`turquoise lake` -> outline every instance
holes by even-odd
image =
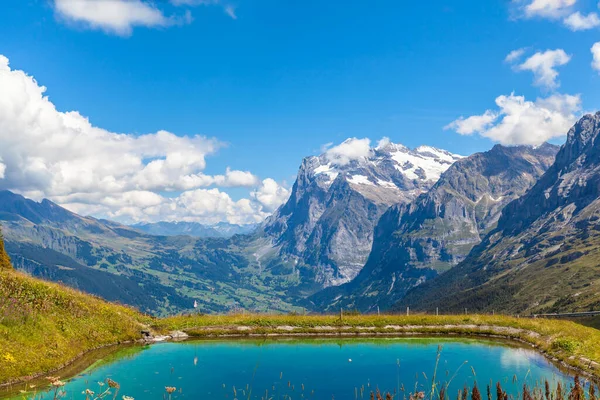
[[[289,340],[189,341],[123,349],[69,380],[65,388],[65,399],[85,399],[81,392],[88,388],[98,392],[98,382],[110,377],[121,385],[117,398],[127,395],[139,400],[163,399],[166,386],[177,387],[172,399],[260,399],[265,398],[286,399],[342,399],[369,398],[370,391],[378,388],[383,391],[400,392],[400,398],[415,390],[430,393],[438,346],[442,346],[436,380],[441,383],[451,381],[449,393],[454,400],[458,390],[477,381],[485,397],[485,386],[491,381],[495,383],[499,381],[507,392],[516,395],[522,390],[523,383],[534,385],[546,379],[555,384],[558,380],[569,383],[570,378],[539,354],[529,349],[511,346],[499,342],[470,339],[420,338],[388,338],[390,339],[352,340],[323,339]],[[41,398],[52,398],[51,394],[44,394]]]

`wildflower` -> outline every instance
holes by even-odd
[[[122,395],[122,399],[125,400],[134,400],[134,398],[129,396],[124,395],[123,397]]]
[[[95,394],[94,391],[93,391],[89,389],[84,389],[86,390],[81,393],[84,394],[87,396],[93,396]]]
[[[176,391],[176,387],[165,387],[166,392],[170,394]]]
[[[3,357],[2,356],[3,361],[4,361],[8,363],[15,363],[16,361],[16,360],[13,355],[9,353],[5,353]]]
[[[65,386],[65,382],[58,380],[54,380],[56,381],[51,382],[51,385],[58,388],[58,387],[62,387]]]

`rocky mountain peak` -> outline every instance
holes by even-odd
[[[348,281],[354,277],[364,265],[372,244],[374,225],[386,209],[393,204],[410,202],[420,194],[427,191],[451,165],[462,157],[447,151],[428,146],[421,146],[414,149],[383,139],[377,146],[355,153],[351,152],[343,153],[330,149],[320,155],[308,157],[303,160],[289,200],[265,223],[264,230],[272,239],[283,259],[292,259],[298,265],[305,265],[314,272],[317,281],[324,286],[337,285]],[[351,138],[338,147],[353,143]]]
[[[536,182],[552,164],[558,147],[553,145],[533,146],[503,146],[499,145],[488,151],[460,159],[444,172],[432,188],[409,203],[393,205],[383,214],[374,230],[374,242],[367,262],[355,279],[337,288],[330,288],[310,298],[320,309],[348,307],[366,311],[389,306],[411,288],[419,285],[461,262],[468,254],[496,224],[504,206],[522,194]]]
[[[584,115],[569,131],[566,142],[559,151],[553,164],[528,191],[504,207],[496,229],[490,231],[464,261],[447,273],[409,292],[398,306],[424,309],[438,306],[446,310],[455,311],[468,307],[475,312],[503,309],[512,313],[586,311],[598,307],[598,289],[594,284],[600,275],[598,264],[598,251],[600,240],[600,140],[600,113]]]
[[[304,183],[310,183],[304,179],[317,181],[322,187],[328,187],[340,175],[352,184],[404,189],[418,187],[420,183],[434,183],[447,168],[462,157],[447,151],[428,146],[421,146],[414,149],[410,149],[403,145],[387,141],[379,146],[371,148],[366,156],[358,156],[341,162],[326,152],[318,156],[312,156],[304,159],[300,168],[298,179]]]
[[[593,142],[597,136],[600,129],[600,111],[594,114],[586,114],[571,128],[567,135],[567,140],[566,144],[569,145],[579,144],[585,146],[591,142]]]
[[[573,209],[569,214],[577,213],[600,196],[600,141],[596,140],[600,132],[600,113],[585,115],[571,128],[567,135],[567,140],[558,153],[554,163],[529,192],[506,207],[499,222],[499,227],[503,229],[505,234],[515,234],[528,227],[535,220],[539,218],[550,210],[556,210],[572,203]]]

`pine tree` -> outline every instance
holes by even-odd
[[[6,252],[4,245],[4,242],[1,230],[0,231],[0,270],[7,269],[12,269],[12,266],[10,258]]]

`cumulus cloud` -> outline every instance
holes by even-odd
[[[488,109],[483,115],[476,115],[465,118],[462,117],[455,121],[445,127],[445,129],[453,129],[458,133],[462,135],[470,135],[477,132],[481,132],[488,128],[494,121],[498,118],[499,114]]]
[[[600,73],[600,42],[597,42],[592,45],[591,50],[590,48],[593,57],[592,66],[592,68]]]
[[[539,98],[535,102],[526,101],[524,97],[512,94],[508,96],[503,95],[496,98],[496,104],[499,110],[488,110],[482,115],[473,116],[466,118],[462,117],[454,121],[445,127],[463,135],[479,134],[492,140],[507,145],[517,145],[521,144],[538,145],[551,139],[564,136],[577,119],[581,110],[581,101],[579,96],[556,94],[546,98]]]
[[[250,199],[241,199],[234,202],[228,194],[216,189],[198,189],[191,191],[185,192],[174,201],[173,204],[167,204],[168,210],[162,214],[167,216],[167,220],[191,221],[195,221],[199,220],[208,223],[214,223],[225,220],[231,223],[239,224],[259,222],[270,215],[261,209],[257,209],[256,205]]]
[[[560,18],[569,13],[576,2],[576,0],[528,0],[522,8],[524,12],[524,16],[528,18],[539,17],[543,18],[556,19]]]
[[[568,28],[574,31],[588,30],[600,26],[600,18],[596,12],[591,12],[586,15],[579,11],[573,11],[578,0],[513,0],[513,4],[516,4],[519,16],[526,18],[542,18],[557,21],[561,21]]]
[[[368,157],[371,152],[370,143],[370,139],[366,138],[361,139],[353,138],[349,138],[340,144],[326,149],[325,154],[328,160],[333,163],[340,166],[345,165],[355,160],[359,160]]]
[[[271,212],[275,210],[289,198],[290,194],[290,190],[280,185],[275,180],[268,178],[263,180],[259,188],[252,192],[251,196],[264,206],[264,210]]]
[[[120,35],[130,35],[134,27],[139,26],[152,27],[172,25],[176,20],[166,17],[160,10],[150,3],[139,0],[54,0],[54,7],[58,16],[68,21],[73,22],[80,23],[89,28],[103,30],[103,31]]]
[[[135,27],[164,27],[187,24],[191,23],[193,19],[190,11],[186,10],[183,14],[166,16],[163,11],[156,6],[156,2],[148,0],[52,0],[56,16],[69,23],[78,24],[85,28],[101,30],[108,33],[124,36],[130,36]],[[227,15],[236,20],[235,7],[220,0],[171,0],[172,5],[179,6],[219,5]]]
[[[92,125],[89,120],[76,111],[60,112],[44,94],[46,89],[23,71],[11,69],[7,58],[0,55],[0,179],[0,188],[13,190],[35,199],[46,197],[81,213],[126,220],[159,220],[170,216],[188,219],[208,216],[213,209],[221,210],[213,219],[255,222],[265,217],[268,211],[275,207],[275,200],[265,205],[257,198],[233,201],[228,194],[216,189],[202,189],[211,186],[255,188],[264,185],[251,172],[228,169],[221,175],[208,175],[203,172],[206,166],[206,156],[213,154],[222,146],[218,140],[200,136],[181,136],[165,131],[140,135],[131,135],[111,132]],[[187,205],[194,205],[194,209],[186,210]],[[208,197],[205,202],[200,201],[202,196]],[[171,191],[173,196],[164,196]]]
[[[574,31],[587,30],[600,26],[600,19],[597,13],[594,12],[590,13],[586,16],[579,12],[575,12],[564,19],[563,22],[568,28]]]
[[[506,56],[504,61],[508,63],[512,63],[516,61],[522,57],[526,50],[525,48],[519,48],[521,49],[516,49],[512,51]]]
[[[386,147],[392,143],[390,139],[387,137],[382,137],[377,143],[376,149],[378,150],[386,148]]]
[[[516,69],[520,71],[531,71],[534,75],[534,84],[548,89],[555,89],[559,87],[557,67],[567,64],[571,58],[564,50],[560,49],[550,50],[542,52],[538,52],[529,57],[521,64],[516,66]]]
[[[176,197],[168,198],[154,192],[142,191],[134,191],[112,194],[102,197],[92,195],[80,194],[56,199],[60,204],[74,212],[81,214],[89,213],[105,216],[110,219],[130,222],[147,221],[151,222],[164,221],[176,221],[201,222],[207,224],[213,224],[224,221],[236,224],[256,223],[265,219],[270,213],[258,202],[253,199],[243,198],[235,201],[226,193],[216,188],[210,189],[197,189],[183,192]]]

